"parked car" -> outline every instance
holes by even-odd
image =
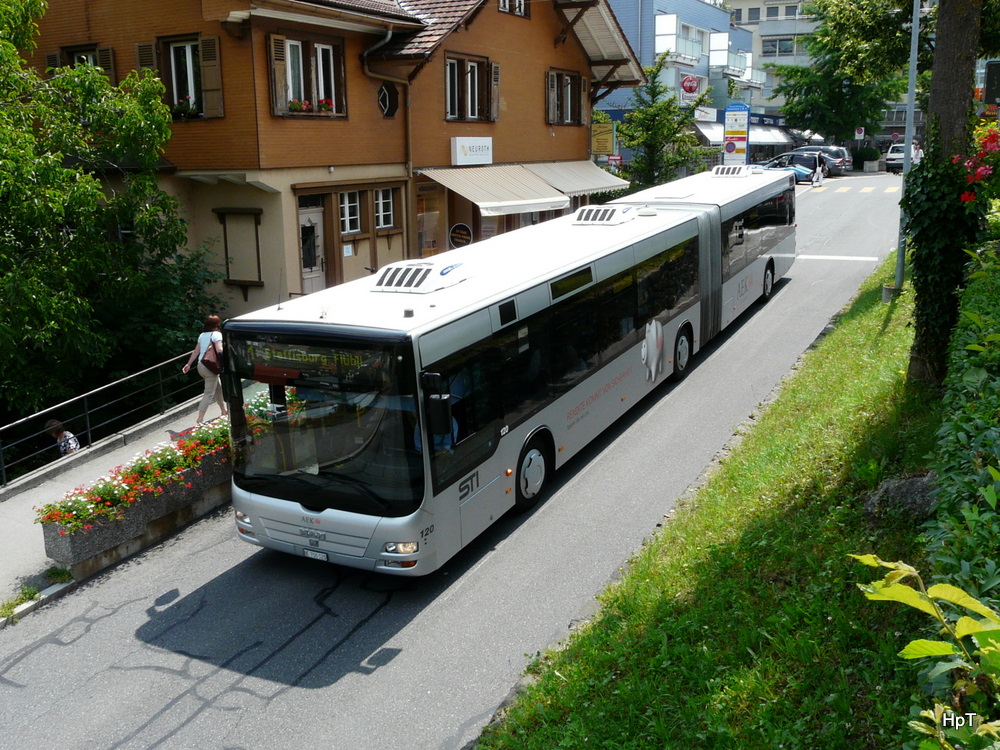
[[[892,144],[886,154],[886,172],[902,172],[904,163],[905,151],[905,144]]]
[[[821,145],[819,146],[804,146],[793,149],[793,152],[799,152],[806,153],[820,151],[831,159],[831,164],[830,171],[824,174],[828,176],[837,176],[853,169],[853,158],[849,150],[843,147]]]
[[[811,180],[815,169],[815,153],[785,152],[760,165],[767,169],[777,169],[794,172],[796,182],[805,182]],[[826,164],[824,175],[829,173],[831,159],[825,155],[823,157]]]

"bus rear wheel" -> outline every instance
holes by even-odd
[[[676,381],[683,380],[687,374],[691,360],[693,348],[690,330],[687,326],[683,326],[678,333],[674,349],[674,355],[672,379]]]
[[[518,461],[517,474],[515,508],[516,512],[524,512],[531,509],[542,496],[548,484],[552,468],[548,450],[545,441],[538,436],[530,440],[522,451]]]
[[[763,280],[762,298],[765,303],[772,297],[774,284],[774,269],[773,264],[769,261],[766,267]]]

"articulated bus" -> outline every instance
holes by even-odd
[[[427,258],[391,263],[370,276],[228,320],[223,327],[226,363],[223,384],[230,411],[234,457],[233,502],[238,536],[247,542],[296,555],[384,573],[415,576],[433,572],[510,509],[529,509],[543,494],[554,472],[665,379],[682,379],[699,349],[756,301],[767,297],[795,259],[794,183],[789,174],[748,167],[720,168]]]

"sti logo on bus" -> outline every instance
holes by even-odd
[[[458,267],[463,264],[459,263],[459,264],[450,265],[442,269],[439,273],[439,275],[443,276],[458,268]]]
[[[475,471],[459,483],[459,499],[463,501],[479,488],[479,480],[478,471]]]

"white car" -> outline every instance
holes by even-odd
[[[903,168],[905,153],[905,144],[892,144],[886,155],[886,172],[902,172]]]

